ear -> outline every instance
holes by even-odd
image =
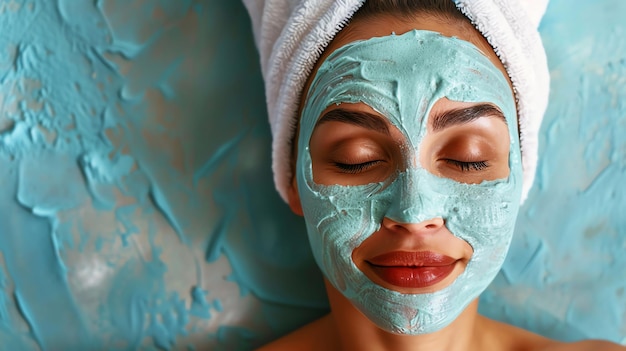
[[[303,212],[298,190],[297,184],[296,177],[294,176],[290,185],[289,189],[287,189],[288,204],[293,213],[300,216],[303,216]]]

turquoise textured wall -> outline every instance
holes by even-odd
[[[303,225],[278,198],[271,181],[269,137],[260,72],[246,12],[238,1],[203,0],[0,0],[0,268],[0,343],[5,350],[201,350],[247,350],[325,313],[326,304],[320,276],[310,254]],[[482,300],[481,312],[565,341],[593,337],[626,343],[626,186],[626,23],[626,3],[619,0],[602,0],[573,6],[566,0],[552,0],[540,29],[546,45],[552,77],[551,101],[543,128],[538,181],[520,215],[516,236],[504,269]]]

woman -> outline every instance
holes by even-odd
[[[566,345],[483,317],[477,314],[477,298],[500,269],[512,236],[519,205],[532,183],[537,122],[543,113],[547,91],[541,96],[548,74],[536,66],[533,96],[513,56],[499,58],[487,41],[488,29],[481,34],[451,1],[367,1],[325,49],[304,83],[291,77],[279,82],[280,89],[271,91],[276,70],[293,71],[311,64],[305,60],[289,61],[289,57],[298,56],[297,43],[287,44],[295,49],[279,50],[263,63],[271,115],[290,115],[280,97],[301,90],[296,132],[273,125],[275,162],[278,148],[286,149],[286,138],[298,140],[292,143],[290,173],[275,164],[277,186],[294,212],[304,216],[314,256],[324,274],[332,313],[263,348],[267,350],[614,350],[624,348],[597,340]],[[304,6],[292,20],[296,21],[310,10]],[[278,107],[272,100],[272,93],[278,92]]]

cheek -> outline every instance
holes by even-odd
[[[382,217],[373,212],[373,198],[368,201],[368,197],[372,192],[372,187],[378,184],[358,186],[321,185],[313,181],[311,158],[309,152],[303,152],[301,164],[298,169],[298,184],[300,197],[310,240],[314,251],[319,256],[329,247],[339,247],[350,248],[348,254],[368,236],[372,234],[377,229]]]
[[[326,244],[333,244],[348,245],[354,248],[360,244],[366,238],[378,229],[378,224],[383,219],[378,215],[372,212],[373,205],[372,201],[363,201],[362,193],[360,187],[342,186],[313,186],[316,188],[301,194],[305,218],[310,231],[315,232],[314,236],[319,237],[320,241]]]
[[[352,260],[352,253],[360,244],[379,228],[370,211],[371,204],[366,203],[354,204],[345,200],[346,193],[350,193],[350,187],[340,187],[336,186],[331,188],[321,186],[322,189],[302,193],[301,197],[305,199],[303,206],[309,239],[312,251],[316,261],[326,276],[340,291],[344,291],[351,285],[350,280],[358,279],[360,272]],[[337,203],[331,200],[335,196],[343,198],[342,203]],[[324,192],[327,196],[319,194]]]

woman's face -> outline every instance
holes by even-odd
[[[515,105],[509,83],[497,58],[488,45],[467,28],[445,25],[430,18],[418,18],[412,23],[398,22],[390,17],[352,23],[333,41],[307,86],[300,125],[296,171],[297,189],[290,197],[292,207],[302,207],[314,256],[328,281],[379,327],[394,333],[417,334],[433,332],[449,324],[484,290],[500,268],[512,236],[521,190],[521,167]]]
[[[416,162],[426,171],[436,176],[468,184],[477,184],[487,180],[505,179],[509,174],[509,137],[508,128],[503,114],[491,105],[450,101],[444,98],[435,103],[428,118],[425,135],[418,147],[419,153],[407,151],[414,147],[407,139],[406,132],[401,131],[387,118],[364,103],[332,105],[323,112],[315,127],[309,143],[313,180],[317,184],[354,186],[385,182],[411,167],[411,163]],[[450,284],[465,268],[472,254],[472,248],[469,243],[453,235],[445,225],[444,219],[438,216],[417,222],[394,216],[388,212],[379,229],[352,252],[352,261],[372,281],[384,287],[406,293],[434,292]],[[404,269],[386,268],[385,261],[374,258],[396,251],[405,252],[432,252],[448,256],[455,260],[454,264],[418,269]],[[467,114],[477,115],[476,119],[464,123]]]

